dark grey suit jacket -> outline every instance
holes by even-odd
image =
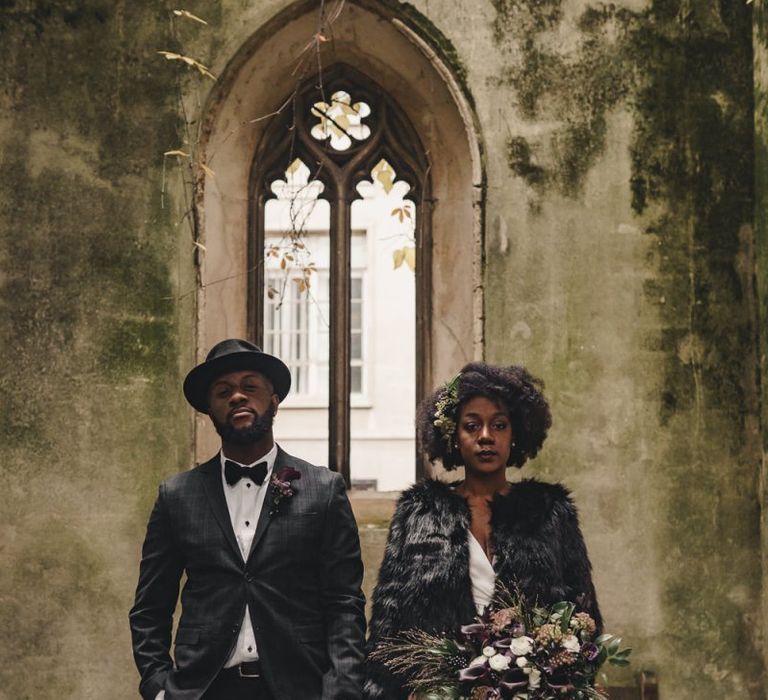
[[[235,645],[247,603],[267,685],[278,700],[358,700],[361,695],[365,624],[361,556],[357,529],[341,476],[322,467],[314,466],[278,450],[273,475],[286,466],[300,471],[301,478],[293,482],[294,496],[282,500],[278,513],[271,515],[271,493],[267,493],[247,561],[243,561],[231,524],[222,485],[219,456],[187,472],[176,475],[163,482],[148,524],[134,606],[130,613],[134,655],[141,675],[140,694],[150,700],[165,687],[167,700],[198,700],[222,667]],[[172,621],[183,571],[187,577],[181,596],[182,612],[175,638],[175,665],[170,656]]]

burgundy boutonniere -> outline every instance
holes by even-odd
[[[271,489],[270,494],[271,502],[270,517],[278,513],[283,499],[291,498],[294,494],[291,482],[301,478],[300,472],[291,467],[283,467],[277,474],[273,474],[270,480]]]

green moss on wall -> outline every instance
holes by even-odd
[[[653,650],[666,670],[661,693],[673,697],[705,697],[715,692],[730,697],[761,698],[764,694],[761,631],[754,617],[761,601],[761,571],[751,558],[761,547],[757,481],[761,462],[753,432],[759,418],[753,210],[755,203],[751,8],[739,0],[721,2],[653,0],[645,10],[631,11],[600,2],[581,8],[578,16],[564,12],[565,5],[552,1],[498,0],[495,37],[507,67],[497,76],[497,85],[509,88],[521,126],[507,138],[507,166],[527,183],[533,203],[554,203],[561,194],[573,199],[573,207],[594,202],[583,186],[606,147],[607,119],[617,109],[631,116],[630,158],[631,211],[616,210],[617,221],[631,222],[646,233],[649,250],[642,286],[642,306],[658,325],[643,328],[660,382],[648,390],[659,433],[636,438],[654,443],[654,474],[645,484],[658,495],[656,517],[661,520],[655,545],[664,561],[660,593],[666,633]],[[583,298],[579,283],[602,287],[613,269],[609,254],[586,277],[574,272],[558,289],[569,300]],[[581,369],[582,356],[569,345],[552,364],[554,373],[570,390],[574,366]],[[587,315],[601,312],[600,308],[575,308],[558,340],[577,337]],[[501,263],[486,277],[497,298],[504,298]],[[530,253],[526,264],[549,275],[553,264]],[[567,246],[566,223],[556,218],[558,246]],[[600,235],[593,246],[611,246],[611,237]],[[684,641],[692,630],[697,642],[694,649]],[[583,368],[599,378],[604,367]],[[525,297],[519,305],[537,303]]]
[[[686,5],[657,1],[633,32],[627,51],[638,59],[639,69],[633,98],[637,123],[632,146],[633,206],[638,213],[661,206],[669,213],[657,219],[653,229],[662,251],[657,279],[661,296],[655,298],[663,325],[677,336],[676,350],[666,356],[662,418],[674,432],[674,446],[666,457],[678,475],[667,483],[669,564],[670,578],[665,603],[671,626],[692,625],[702,645],[699,664],[693,657],[680,666],[680,684],[701,695],[711,692],[714,682],[727,693],[762,698],[763,669],[757,629],[744,620],[748,612],[724,601],[736,586],[759,592],[760,576],[758,568],[732,566],[733,552],[714,547],[704,532],[719,533],[730,522],[741,530],[735,545],[739,559],[760,548],[759,516],[755,502],[743,496],[755,488],[759,455],[754,452],[750,421],[756,419],[756,320],[749,299],[752,294],[753,140],[752,111],[751,29],[749,8],[740,2]],[[722,679],[706,660],[719,658],[718,666],[736,670]],[[723,601],[723,605],[696,606],[695,600]],[[725,476],[718,465],[729,465]],[[712,577],[713,570],[727,573]]]
[[[542,155],[538,169],[521,172],[515,154],[524,138],[521,134],[511,134],[508,143],[508,163],[512,171],[524,178],[529,185],[540,192],[544,184],[572,197],[579,194],[586,174],[602,151],[606,130],[606,115],[627,94],[632,77],[623,45],[627,29],[627,14],[612,8],[586,8],[579,21],[579,45],[573,52],[563,52],[552,34],[563,22],[562,0],[548,0],[544,2],[524,2],[520,0],[495,0],[494,36],[499,47],[508,57],[508,64],[496,81],[497,85],[513,88],[517,108],[523,118],[533,123],[543,121],[557,123],[552,134],[527,148]]]
[[[537,169],[522,168],[518,154],[525,139],[521,134],[510,134],[508,145],[509,168],[536,189],[546,184],[569,196],[579,196],[586,175],[604,149],[606,133],[606,115],[624,99],[634,103],[653,122],[648,132],[655,139],[663,132],[671,136],[674,130],[658,131],[661,120],[678,117],[682,91],[687,90],[688,76],[685,72],[694,62],[709,63],[714,85],[725,62],[713,59],[735,42],[726,25],[736,13],[731,3],[723,7],[723,17],[708,3],[682,5],[675,0],[658,0],[645,12],[634,12],[608,4],[587,5],[569,31],[580,39],[572,50],[562,50],[556,32],[563,29],[562,1],[528,2],[521,0],[495,0],[494,37],[500,49],[508,56],[508,65],[497,79],[497,84],[512,87],[520,116],[532,123],[543,121],[556,124],[551,134],[539,138],[537,143],[528,143],[525,150],[542,154]],[[633,182],[636,209],[641,210],[648,193],[658,194],[660,165],[651,160],[636,161]],[[699,106],[715,120],[730,108],[726,94],[718,95],[714,89]],[[693,113],[686,115],[686,123],[694,120],[703,125],[705,114]],[[732,57],[735,62],[745,62],[741,50]],[[638,125],[637,141],[642,141],[644,125]],[[748,47],[743,38],[736,47]]]
[[[136,547],[159,478],[189,465],[189,416],[180,393],[179,360],[189,342],[193,308],[178,301],[180,281],[189,265],[188,236],[160,203],[163,152],[180,144],[175,99],[175,69],[155,53],[172,45],[163,6],[119,1],[56,2],[3,0],[0,6],[0,137],[0,315],[0,471],[4,485],[0,498],[0,535],[4,559],[0,621],[6,634],[0,645],[4,663],[0,681],[9,697],[41,700],[82,697],[134,698],[137,676],[132,665],[125,617],[135,584]]]
[[[535,162],[532,154],[530,145],[527,140],[521,137],[510,137],[507,142],[507,161],[512,172],[526,180],[527,183],[533,186],[541,186],[547,183],[547,171]]]
[[[468,81],[466,68],[454,44],[428,16],[418,10],[413,4],[396,0],[381,0],[381,4],[386,7],[395,15],[407,23],[438,52],[441,58],[450,68],[462,88],[463,94],[470,104],[474,106],[474,99]]]
[[[755,64],[757,73],[755,83],[755,195],[756,199],[755,216],[757,269],[756,274],[759,302],[759,315],[762,329],[768,327],[768,247],[768,79],[768,20],[765,3],[758,3],[755,9]],[[760,339],[760,368],[762,377],[768,376],[768,339],[764,332]],[[762,380],[762,398],[763,426],[768,425],[768,381]],[[764,430],[762,434],[764,453],[768,453],[768,430]]]
[[[80,674],[65,663],[49,663],[53,659],[67,659],[75,650],[82,654],[94,654],[93,660],[115,645],[108,640],[111,620],[122,603],[110,579],[107,559],[100,554],[96,545],[64,519],[30,513],[23,518],[23,526],[12,539],[5,538],[4,559],[13,565],[3,567],[0,580],[4,593],[0,613],[0,624],[9,642],[2,650],[6,665],[1,674],[5,693],[8,697],[47,700],[76,697],[82,689]],[[100,638],[105,641],[100,651],[94,643]]]

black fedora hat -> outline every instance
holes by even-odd
[[[288,367],[278,358],[262,351],[259,347],[247,341],[239,339],[228,339],[218,343],[211,348],[204,362],[192,369],[185,378],[183,389],[185,397],[194,408],[203,413],[208,413],[208,390],[212,382],[218,377],[226,373],[243,370],[255,370],[266,376],[272,383],[275,392],[282,401],[290,391],[291,377]]]

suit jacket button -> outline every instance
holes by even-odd
[[[250,583],[253,581],[253,577],[249,574],[246,574],[245,578],[246,582]]]

